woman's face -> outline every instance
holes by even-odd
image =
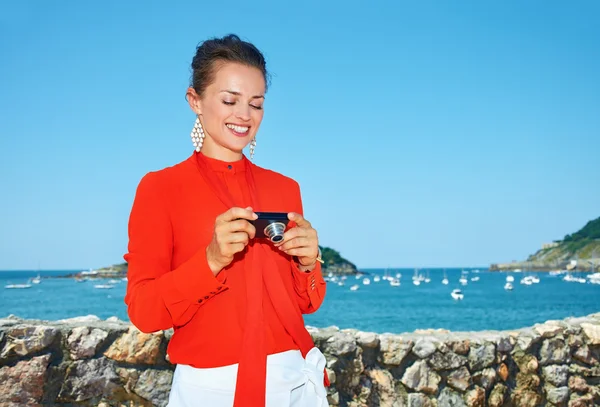
[[[204,129],[205,137],[202,149],[203,154],[215,158],[228,161],[240,159],[243,148],[255,137],[262,120],[265,89],[265,81],[262,73],[259,69],[238,63],[217,63],[214,81],[205,90],[204,94],[189,101],[196,105],[191,107],[200,115],[200,119]]]

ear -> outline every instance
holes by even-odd
[[[186,92],[186,99],[191,109],[196,115],[200,115],[202,113],[201,110],[201,100],[199,95],[198,95],[193,87],[189,87]]]

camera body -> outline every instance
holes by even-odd
[[[274,243],[282,242],[284,232],[287,230],[289,222],[288,213],[282,212],[254,212],[257,214],[258,218],[250,222],[256,227],[256,238],[266,238],[270,240]]]

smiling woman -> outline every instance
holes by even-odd
[[[211,39],[199,45],[192,63],[192,82],[185,95],[196,118],[191,136],[195,151],[186,161],[145,175],[138,186],[129,221],[128,284],[125,300],[131,322],[144,332],[175,328],[168,350],[170,361],[177,365],[169,399],[169,407],[188,406],[317,407],[327,406],[325,386],[329,384],[324,371],[326,361],[304,326],[303,314],[316,312],[325,297],[325,285],[320,268],[317,232],[303,215],[299,185],[292,179],[257,166],[244,156],[243,149],[249,144],[252,159],[262,118],[268,76],[264,57],[256,47],[233,34],[223,38]],[[275,243],[260,237],[254,226],[258,212],[280,212],[288,221],[282,241]]]
[[[252,140],[252,151],[256,142],[256,134],[263,118],[263,105],[265,96],[267,79],[264,57],[256,50],[247,54],[249,61],[245,62],[240,58],[236,58],[237,53],[232,51],[230,56],[225,51],[218,49],[211,51],[213,55],[223,54],[215,61],[211,60],[212,55],[203,53],[197,54],[192,65],[194,69],[193,82],[187,93],[187,98],[191,108],[197,115],[196,127],[200,134],[210,134],[207,139],[202,138],[196,141],[196,150],[199,151],[204,148],[204,154],[213,157],[219,156],[225,159],[239,159],[239,152]],[[220,59],[224,57],[230,57],[224,61]]]

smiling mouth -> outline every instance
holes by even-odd
[[[226,127],[230,129],[236,136],[242,137],[247,135],[249,131],[250,127],[246,126],[242,126],[231,124],[226,124]]]

